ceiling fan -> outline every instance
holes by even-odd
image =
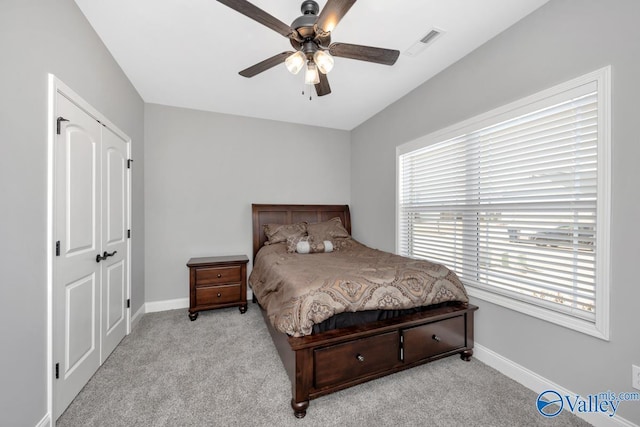
[[[258,22],[288,38],[295,51],[287,51],[275,55],[239,72],[242,76],[250,78],[283,62],[291,73],[296,74],[305,67],[305,84],[314,84],[318,97],[332,93],[326,74],[332,69],[334,62],[333,56],[353,59],[393,66],[399,55],[399,51],[395,50],[359,45],[344,43],[331,43],[331,32],[357,0],[328,0],[321,13],[317,2],[313,0],[302,1],[301,10],[303,15],[295,19],[290,26],[284,23],[246,0],[217,0],[221,3]]]

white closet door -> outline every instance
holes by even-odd
[[[103,127],[102,135],[102,251],[107,253],[108,257],[101,261],[102,289],[102,308],[101,337],[102,341],[101,352],[103,362],[107,358],[126,334],[126,312],[128,265],[128,244],[127,240],[128,216],[127,143],[108,129]]]
[[[78,106],[61,93],[56,93],[56,104],[59,132],[55,137],[54,193],[54,234],[57,244],[53,267],[54,355],[56,374],[54,389],[54,418],[58,418],[127,333],[127,307],[129,272],[128,262],[129,176],[127,165],[129,142],[96,120],[97,113],[82,101],[72,96]]]
[[[97,121],[60,94],[57,98],[57,112],[69,122],[61,122],[61,131],[55,142],[55,235],[59,245],[59,254],[54,260],[54,353],[59,377],[55,380],[55,419],[59,416],[100,366],[99,306],[100,292],[100,265],[95,261],[101,247],[101,231],[100,226],[101,204],[100,191],[101,177],[100,146],[102,127]]]

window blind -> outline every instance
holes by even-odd
[[[594,85],[556,97],[553,103],[539,107],[529,106],[527,112],[470,132],[399,155],[398,248],[402,255],[440,262],[455,270],[466,284],[595,322],[598,176],[598,87]]]

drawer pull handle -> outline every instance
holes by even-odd
[[[222,276],[222,274],[218,273],[217,276],[217,278],[221,278]]]
[[[434,334],[432,337],[433,340],[437,342],[440,342],[441,340],[441,338]]]
[[[221,297],[221,293],[219,291],[217,294],[217,297]]]
[[[356,357],[356,359],[360,362],[364,362],[365,359],[363,355],[359,354]]]

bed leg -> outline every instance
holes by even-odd
[[[306,411],[309,405],[309,401],[297,402],[296,402],[292,399],[291,403],[292,409],[293,407],[295,417],[298,418],[304,418],[306,414]]]
[[[474,340],[474,311],[478,309],[476,306],[473,310],[469,311],[465,314],[466,345],[467,349],[463,350],[460,354],[461,359],[468,362],[470,361],[473,354]]]
[[[303,418],[306,414],[310,399],[310,391],[312,384],[314,364],[313,363],[313,348],[305,348],[294,351],[295,369],[292,381],[292,396],[291,405],[294,411],[295,418]]]

